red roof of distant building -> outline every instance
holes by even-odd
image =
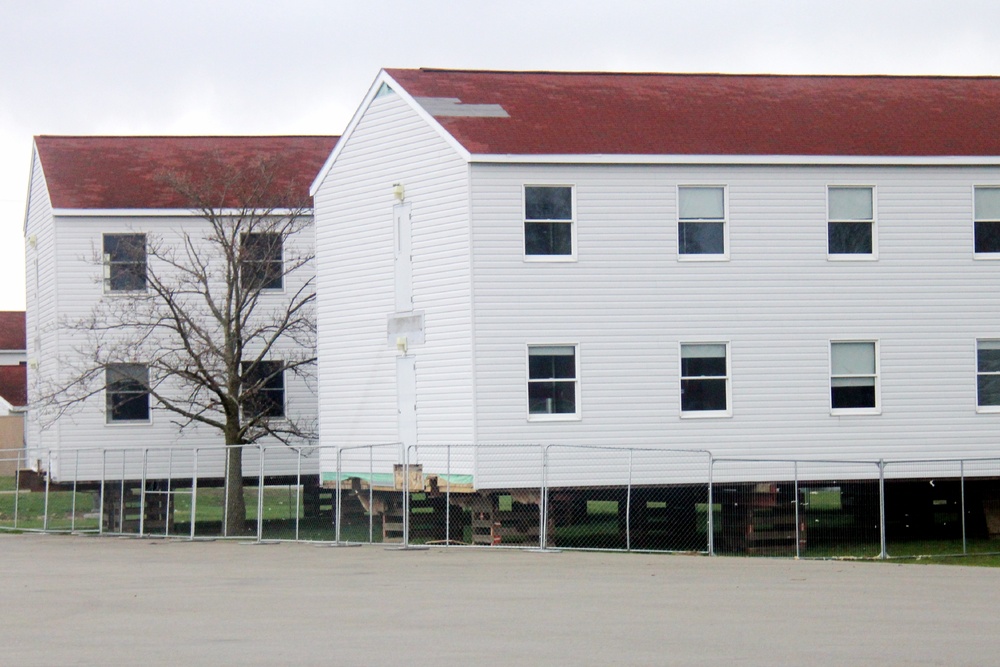
[[[25,311],[0,311],[0,350],[11,350],[22,351],[26,350],[26,336]]]
[[[493,114],[437,114],[424,105],[442,126],[473,154],[552,155],[564,154],[647,155],[912,156],[1000,156],[1000,77],[825,76],[512,72],[388,69],[387,73],[415,98],[459,98],[461,105],[499,105],[509,118]]]
[[[27,369],[26,365],[0,365],[0,395],[9,403],[13,406],[23,406],[27,405],[27,378],[26,373]]]
[[[159,137],[37,136],[35,141],[53,207],[69,209],[187,209],[192,203],[165,179],[166,174],[188,174],[196,177],[209,171],[244,167],[259,159],[275,159],[273,187],[276,194],[292,192],[307,202],[309,185],[332,150],[338,136],[273,136],[239,137],[233,136]],[[238,207],[244,203],[229,199],[219,205]]]

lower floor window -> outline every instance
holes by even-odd
[[[245,415],[250,418],[265,417],[285,417],[283,364],[279,361],[243,362],[243,390],[241,400],[243,410]]]
[[[1000,409],[1000,340],[978,340],[977,345],[977,403],[978,407]]]
[[[577,400],[577,378],[576,345],[541,345],[528,347],[528,405],[529,415],[574,415],[578,413]]]
[[[681,413],[716,413],[729,412],[729,380],[728,343],[681,343]]]
[[[105,369],[106,417],[108,422],[131,422],[148,421],[150,417],[148,366],[141,364],[111,364]]]
[[[831,409],[836,410],[853,410],[864,409],[869,410],[878,408],[878,393],[877,346],[875,341],[841,341],[831,343],[830,351],[831,371]]]

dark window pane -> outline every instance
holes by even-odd
[[[243,380],[244,390],[242,397],[242,406],[245,414],[249,416],[266,417],[283,417],[285,413],[284,408],[284,390],[283,371],[281,362],[275,361],[263,361],[256,364],[249,362],[243,362],[243,368],[244,376]]]
[[[680,254],[724,254],[725,250],[724,243],[724,223],[700,223],[680,222],[679,227],[679,235],[678,242]]]
[[[115,291],[146,290],[146,238],[144,234],[108,234],[103,236],[103,249],[105,262],[108,266],[108,290]]]
[[[570,379],[575,378],[575,355],[542,355],[530,354],[529,359],[529,379],[563,378]]]
[[[282,289],[283,285],[282,238],[280,234],[274,233],[243,234],[240,259],[241,277],[241,285],[244,289],[251,290]]]
[[[700,380],[681,380],[681,408],[683,412],[696,411],[723,411],[727,409],[726,380],[722,379]]]
[[[571,381],[561,382],[530,382],[528,387],[529,395],[529,413],[534,414],[572,414],[576,412],[575,395],[575,382]]]
[[[975,253],[996,253],[1000,252],[1000,222],[975,222]]]
[[[978,350],[978,372],[1000,372],[1000,349],[992,349],[981,346]]]
[[[978,406],[1000,406],[1000,375],[980,375],[978,378]]]
[[[568,187],[551,187],[529,186],[525,188],[525,220],[572,220],[572,189]]]
[[[872,254],[872,224],[864,222],[858,223],[830,222],[828,226],[828,250],[830,254]]]
[[[832,407],[836,409],[867,408],[872,408],[876,407],[875,398],[875,391],[874,380],[872,384],[864,386],[854,384],[843,386],[834,385],[831,389]]]
[[[109,421],[145,421],[149,419],[148,371],[146,366],[138,364],[116,364],[108,367],[106,371],[106,408]]]
[[[682,357],[681,362],[681,375],[684,377],[690,377],[709,376],[722,377],[726,376],[726,361],[725,357]]]
[[[525,255],[572,255],[572,223],[547,223],[527,222],[525,226]]]
[[[111,404],[109,408],[112,421],[145,421],[149,419],[149,395],[144,393],[139,395],[129,394],[113,394],[110,400]]]

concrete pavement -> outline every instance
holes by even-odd
[[[333,548],[301,544],[247,545],[231,542],[194,542],[74,536],[0,534],[0,664],[7,665],[424,665],[979,665],[1000,664],[1000,569],[872,563],[826,562],[582,552],[537,553],[500,549],[441,549],[401,552],[377,546]]]

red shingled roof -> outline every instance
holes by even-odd
[[[191,202],[163,179],[167,173],[198,175],[234,167],[239,168],[261,159],[275,159],[274,193],[297,192],[307,202],[309,185],[326,160],[337,140],[336,136],[194,137],[146,137],[38,136],[35,140],[53,207],[73,209],[184,209],[191,206]],[[242,202],[228,200],[220,205],[238,207]]]
[[[499,104],[511,117],[435,116],[442,126],[473,154],[740,155],[873,156],[1000,156],[1000,77],[820,76],[510,72],[388,69],[387,73],[414,97],[458,98],[464,104]]]
[[[25,311],[0,311],[0,350],[14,350],[21,351],[26,350],[26,336]]]
[[[27,369],[26,365],[0,365],[0,395],[13,406],[23,406],[27,405],[27,380],[26,373]]]

